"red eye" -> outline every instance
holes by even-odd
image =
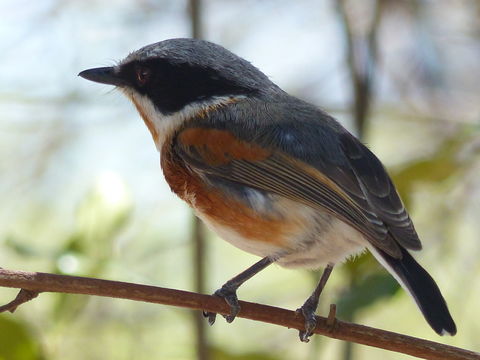
[[[138,67],[136,70],[136,79],[138,83],[140,86],[144,86],[149,80],[151,75],[151,71],[149,68],[145,67]]]

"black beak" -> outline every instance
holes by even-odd
[[[99,68],[95,68],[82,71],[77,75],[87,79],[99,83],[107,84],[117,86],[123,86],[127,85],[126,81],[121,78],[115,71],[114,67],[103,67]]]

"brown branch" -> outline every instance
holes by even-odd
[[[171,289],[116,281],[33,272],[12,271],[0,268],[0,286],[24,289],[32,293],[51,292],[91,295],[127,299],[175,306],[224,314],[228,314],[230,309],[224,301],[218,297]],[[426,359],[445,360],[480,360],[480,353],[391,332],[336,320],[333,327],[327,318],[317,316],[317,327],[314,332],[329,337],[385,349],[402,353]],[[304,326],[303,317],[295,312],[270,306],[240,301],[241,309],[238,317],[264,322],[301,330]]]
[[[20,290],[15,299],[8,303],[2,306],[0,306],[0,313],[8,311],[12,313],[17,309],[17,307],[35,298],[39,295],[39,292],[24,289],[20,289]]]

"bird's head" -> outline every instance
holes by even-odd
[[[261,96],[276,87],[265,75],[248,62],[222,47],[206,41],[185,38],[167,40],[146,46],[130,54],[115,66],[90,69],[80,72],[79,76],[92,81],[116,86],[132,100],[152,133],[158,147],[157,138],[165,131],[176,126],[190,116],[210,106],[229,102],[248,97]]]

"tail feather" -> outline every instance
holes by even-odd
[[[408,251],[402,248],[402,258],[398,259],[394,258],[377,248],[372,248],[371,251],[377,259],[396,279],[410,294],[414,299],[424,316],[426,320],[434,330],[436,332],[441,335],[447,333],[453,336],[456,334],[457,329],[448,309],[446,302],[433,278],[429,275],[425,269],[421,267],[409,253]]]

